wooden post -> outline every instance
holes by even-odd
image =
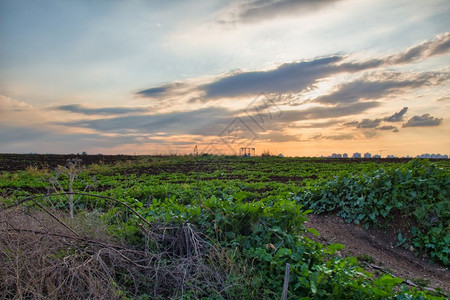
[[[290,264],[288,263],[286,263],[286,268],[284,280],[283,291],[282,295],[281,300],[286,300],[287,298],[288,287],[289,283],[290,269]]]

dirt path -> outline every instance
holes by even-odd
[[[309,215],[309,220],[305,225],[308,227],[317,229],[320,233],[319,240],[323,244],[340,243],[347,247],[342,252],[343,255],[350,255],[362,258],[366,262],[366,267],[369,271],[388,272],[405,280],[410,280],[410,283],[421,281],[429,281],[428,286],[432,288],[439,288],[448,293],[450,292],[450,273],[449,269],[439,265],[433,264],[422,258],[415,257],[412,251],[406,250],[402,248],[395,247],[396,241],[393,234],[381,229],[372,229],[366,230],[360,226],[353,224],[347,224],[341,218],[331,215]]]

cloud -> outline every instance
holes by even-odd
[[[365,62],[357,62],[343,63],[339,64],[345,57],[336,55],[327,57],[317,58],[310,61],[296,62],[283,64],[274,69],[266,71],[242,72],[220,78],[214,81],[199,87],[205,92],[204,99],[215,98],[227,98],[250,95],[255,95],[261,93],[298,93],[310,87],[319,80],[338,73],[347,72],[351,73],[374,68],[382,64],[382,60],[372,60]],[[350,84],[341,86],[342,89],[349,89],[342,92],[358,92],[358,88],[363,92],[370,96],[370,92],[374,93],[381,90],[386,90],[418,84],[421,82],[398,82],[394,81],[380,82],[356,82]],[[336,102],[329,101],[331,104]]]
[[[398,132],[398,130],[395,126],[389,125],[384,125],[386,126],[382,126],[375,129],[382,130],[392,130]]]
[[[274,93],[278,94],[299,92],[313,85],[317,80],[342,71],[352,71],[359,68],[347,63],[341,67],[335,64],[344,58],[340,56],[330,56],[328,57],[318,58],[308,61],[285,63],[273,69],[265,71],[238,72],[220,77],[205,84],[183,83],[172,83],[143,90],[135,94],[138,96],[162,100],[189,93],[196,92],[191,98],[191,102],[206,102],[214,99],[223,98],[228,98],[252,95],[256,95],[262,93]]]
[[[275,69],[267,71],[243,72],[224,77],[200,87],[206,92],[205,98],[213,98],[232,97],[258,94],[263,92],[268,93],[279,93],[298,92],[312,85],[317,79],[325,77],[335,72],[335,68],[333,64],[343,59],[338,56],[332,56],[330,57],[320,58],[310,61],[288,63],[281,65]]]
[[[421,116],[414,116],[407,121],[402,127],[421,127],[438,126],[440,125],[443,119],[441,118],[436,118],[432,116],[429,114],[424,114]]]
[[[137,132],[144,133],[152,133],[165,132],[169,134],[196,134],[211,135],[218,134],[222,128],[226,127],[226,122],[233,116],[233,112],[228,109],[211,107],[209,108],[183,112],[175,112],[163,114],[122,116],[116,117],[91,120],[82,120],[67,122],[61,122],[56,124],[71,127],[76,127],[87,128],[102,132],[127,133],[133,133]]]
[[[199,85],[183,83],[176,83],[159,86],[140,91],[136,95],[145,97],[162,99],[171,97],[188,92],[197,91],[203,91],[202,97],[194,97],[193,101],[197,102],[202,101],[204,102],[219,98],[228,98],[252,95],[256,95],[262,93],[274,93],[278,94],[289,93],[298,93],[310,87],[319,80],[341,72],[355,72],[380,66],[383,62],[379,60],[372,60],[365,62],[350,62],[338,64],[345,58],[342,56],[335,55],[331,56],[318,58],[308,61],[285,63],[273,69],[265,71],[238,72],[218,78],[208,83]]]
[[[369,100],[370,99],[378,99],[397,92],[406,88],[416,88],[424,85],[428,82],[427,78],[420,77],[410,80],[400,81],[396,80],[368,81],[364,79],[356,80],[352,82],[339,85],[337,90],[328,95],[320,96],[313,101],[325,104],[346,103],[356,102],[363,99]]]
[[[450,97],[443,97],[438,99],[435,101],[441,102],[445,102],[450,101]]]
[[[398,131],[396,127],[395,126],[387,125],[379,127],[379,125],[383,122],[399,122],[403,120],[403,116],[406,112],[408,109],[408,107],[404,107],[402,110],[388,117],[387,117],[380,119],[364,119],[361,121],[355,121],[344,123],[344,125],[359,128],[367,129],[390,130],[396,130]]]
[[[357,128],[375,128],[380,125],[380,124],[382,120],[380,119],[371,120],[369,119],[363,119],[362,121],[358,122],[353,122],[345,123],[344,125],[350,126],[354,126]]]
[[[155,99],[167,96],[175,93],[184,91],[184,89],[188,86],[186,83],[176,82],[172,82],[174,83],[170,83],[160,86],[154,87],[137,92],[136,95],[149,98],[155,98]]]
[[[258,0],[247,4],[241,5],[239,15],[239,20],[245,22],[258,22],[263,21],[280,16],[297,16],[303,14],[312,13],[337,2],[337,0]]]
[[[450,50],[450,31],[437,36],[434,40],[424,42],[418,45],[412,47],[405,51],[389,57],[385,60],[392,64],[399,64],[408,63],[416,60],[425,58],[445,53]]]
[[[376,101],[372,101],[368,102],[360,102],[348,104],[344,104],[333,106],[328,106],[312,107],[302,110],[293,110],[283,111],[283,112],[278,122],[287,123],[306,120],[314,120],[331,118],[337,118],[347,116],[356,115],[361,113],[372,108],[378,107],[380,103]]]
[[[26,102],[20,101],[7,97],[0,95],[0,128],[5,125],[8,126],[20,126],[41,127],[45,127],[48,120],[51,120],[66,118],[66,116],[56,111],[52,111],[47,109],[41,109],[34,106]]]
[[[408,108],[409,107],[404,107],[403,109],[398,112],[393,114],[393,115],[384,118],[383,121],[390,122],[398,122],[403,121],[403,115],[407,112]]]
[[[11,112],[19,112],[33,110],[33,106],[25,102],[15,100],[11,98],[1,95],[0,96],[0,114],[1,120],[11,114]]]
[[[355,138],[356,137],[352,134],[345,134],[327,135],[323,135],[319,133],[315,135],[310,138],[312,140],[318,140],[322,139],[333,140],[351,140]]]
[[[354,139],[354,135],[350,134],[340,134],[336,135],[331,135],[323,137],[326,139],[333,140],[349,140]]]
[[[143,113],[148,112],[148,107],[115,107],[95,108],[91,108],[84,105],[76,104],[72,104],[74,105],[69,105],[53,107],[50,109],[59,110],[87,115],[115,115],[131,113],[139,113],[139,112]]]

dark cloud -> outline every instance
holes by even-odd
[[[343,125],[352,126],[353,126],[357,128],[375,128],[379,126],[382,120],[380,119],[371,120],[369,119],[363,119],[362,121],[358,122],[352,122],[346,123]]]
[[[245,72],[239,73],[222,78],[200,87],[206,92],[205,98],[210,98],[233,97],[245,95],[252,95],[262,93],[279,93],[298,92],[312,85],[317,79],[325,77],[336,72],[334,64],[342,59],[340,56],[330,56],[332,57],[320,58],[310,61],[284,64],[275,69],[267,71],[251,72]]]
[[[331,56],[329,57],[319,58],[309,61],[290,63],[281,65],[275,69],[266,71],[246,72],[238,73],[224,77],[212,82],[199,87],[206,92],[204,99],[228,97],[235,97],[249,95],[255,95],[261,93],[297,93],[313,85],[319,80],[341,72],[355,72],[375,68],[383,64],[382,60],[372,60],[365,62],[341,63],[343,56]],[[326,103],[336,103],[342,101],[349,102],[353,102],[363,97],[370,99],[376,98],[392,90],[408,87],[416,87],[422,85],[428,81],[425,75],[424,78],[417,78],[413,81],[397,81],[393,79],[385,81],[356,81],[340,86],[340,90],[334,94],[322,97],[318,101]],[[431,73],[428,77],[432,77]]]
[[[95,108],[90,108],[83,105],[73,104],[74,105],[69,105],[53,107],[50,109],[66,111],[74,113],[78,113],[86,115],[115,115],[131,113],[139,113],[139,112],[143,113],[148,112],[148,108],[138,107],[117,107]]]
[[[344,123],[345,126],[350,126],[355,127],[360,123],[357,121],[354,121],[350,122]]]
[[[351,134],[346,134],[328,135],[317,134],[311,137],[312,140],[316,140],[325,139],[330,140],[350,140],[355,138],[355,136]]]
[[[200,87],[206,92],[202,100],[207,101],[213,98],[234,97],[267,93],[283,94],[300,92],[314,85],[319,80],[343,72],[354,72],[374,68],[381,63],[377,60],[364,63],[346,63],[338,64],[343,58],[339,56],[334,56],[323,58],[319,58],[312,61],[284,64],[275,69],[262,72],[243,72],[224,77]],[[363,79],[340,85],[336,91],[329,95],[318,97],[315,101],[323,103],[355,102],[361,99],[376,99],[409,88],[417,88],[433,82],[439,83],[448,79],[448,74],[442,73],[424,73],[407,80],[399,80],[395,78],[402,74],[386,73],[378,75],[382,77],[375,81]]]
[[[314,120],[330,118],[337,118],[347,116],[356,115],[361,113],[369,109],[377,107],[380,103],[376,101],[372,101],[370,102],[361,102],[348,104],[344,104],[333,106],[313,107],[303,110],[292,110],[284,111],[278,122],[281,123],[288,123],[305,120]]]
[[[338,87],[338,90],[330,94],[319,97],[313,101],[326,104],[345,103],[349,103],[356,102],[362,99],[378,99],[397,92],[400,90],[407,88],[414,88],[422,86],[428,82],[426,78],[418,78],[414,80],[401,81],[391,80],[377,81],[357,80],[349,83],[343,84]]]
[[[427,41],[421,44],[415,46],[405,51],[389,57],[385,60],[392,64],[397,64],[408,63],[416,60],[421,59],[428,57],[445,53],[450,50],[450,33],[447,32],[443,34],[438,36],[431,41]]]
[[[437,101],[442,102],[446,102],[450,100],[450,97],[443,97],[436,100]]]
[[[387,125],[379,127],[379,126],[383,121],[386,122],[399,122],[403,120],[403,116],[406,112],[408,109],[408,107],[404,107],[402,110],[388,117],[386,117],[382,119],[364,119],[360,121],[355,121],[344,123],[344,125],[359,128],[367,129],[390,130],[394,130],[398,129],[395,126]]]
[[[240,7],[239,20],[245,22],[258,22],[281,16],[296,16],[313,12],[319,10],[338,1],[336,0],[258,0],[245,4]]]
[[[323,137],[326,139],[333,140],[349,140],[354,139],[354,135],[350,134],[341,134],[337,135],[331,135]]]
[[[403,121],[403,115],[407,112],[408,108],[409,107],[404,107],[403,109],[396,113],[395,113],[392,115],[383,119],[384,121],[389,122],[398,122]]]
[[[441,118],[436,118],[432,116],[429,114],[424,114],[421,116],[414,116],[407,121],[402,127],[421,127],[438,126],[440,125],[443,119]]]
[[[137,92],[136,95],[144,97],[153,98],[160,98],[174,93],[178,90],[185,88],[188,84],[177,82],[172,82],[174,83],[170,83],[163,85],[147,89]]]
[[[386,126],[381,126],[375,129],[382,130],[394,130],[392,131],[396,130],[398,131],[398,130],[395,126],[389,125],[384,125]]]
[[[175,112],[163,114],[122,116],[120,117],[89,120],[74,121],[62,123],[58,123],[58,125],[87,128],[102,132],[127,133],[133,133],[137,132],[144,133],[150,133],[165,132],[171,134],[196,134],[213,135],[226,126],[226,122],[233,116],[232,112],[223,108],[213,108],[209,108],[184,112]]]
[[[197,86],[180,83],[174,83],[143,90],[137,93],[138,96],[161,99],[185,93],[189,91],[199,90],[204,92],[203,97],[194,97],[190,102],[204,102],[219,98],[228,97],[236,97],[250,95],[256,95],[262,93],[273,93],[277,94],[290,93],[297,93],[311,86],[319,80],[340,72],[355,72],[380,65],[380,61],[372,61],[360,63],[350,63],[336,64],[344,59],[342,56],[328,56],[330,57],[317,58],[311,61],[295,62],[283,64],[274,69],[266,71],[238,72],[225,76],[206,84]]]

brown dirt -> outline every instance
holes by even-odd
[[[309,219],[305,225],[310,228],[315,228],[320,232],[320,236],[316,239],[323,244],[340,243],[347,247],[340,253],[343,255],[349,255],[362,258],[366,258],[365,267],[369,272],[386,272],[403,279],[407,280],[411,283],[421,280],[429,281],[429,287],[436,289],[438,288],[448,293],[450,292],[450,274],[449,269],[440,265],[434,264],[425,258],[421,257],[415,257],[412,251],[395,246],[397,241],[391,227],[387,230],[379,229],[371,229],[367,230],[360,226],[353,224],[347,224],[340,218],[334,215],[309,215]]]
[[[0,171],[12,171],[24,170],[28,167],[47,168],[53,169],[57,167],[66,165],[68,159],[81,159],[83,164],[86,165],[102,163],[109,164],[121,162],[137,160],[139,156],[121,155],[90,155],[68,154],[6,154],[0,153]]]
[[[52,169],[60,165],[65,165],[67,160],[77,158],[82,159],[82,164],[86,165],[102,163],[109,164],[128,161],[136,161],[142,158],[149,158],[152,156],[128,155],[103,155],[99,154],[95,155],[65,154],[16,154],[0,153],[0,171],[11,171],[24,170],[30,166],[41,168],[48,168]],[[138,168],[127,170],[129,171],[124,173],[145,173],[158,174],[162,172],[175,172],[188,173],[194,171],[213,171],[219,169],[229,168],[228,164],[234,161],[225,158],[219,162],[218,161],[189,163],[173,166],[163,166],[151,168]],[[302,163],[309,162],[328,164],[329,163],[344,163],[342,164],[367,162],[367,159],[356,159],[352,158],[340,159],[331,159],[303,158]],[[391,159],[384,158],[382,159],[373,159],[369,162],[380,163],[396,163],[409,161],[410,159],[397,158]],[[249,161],[239,161],[251,166],[256,163],[250,159]],[[294,178],[291,178],[290,181],[298,181]],[[165,156],[155,156],[160,158]]]

